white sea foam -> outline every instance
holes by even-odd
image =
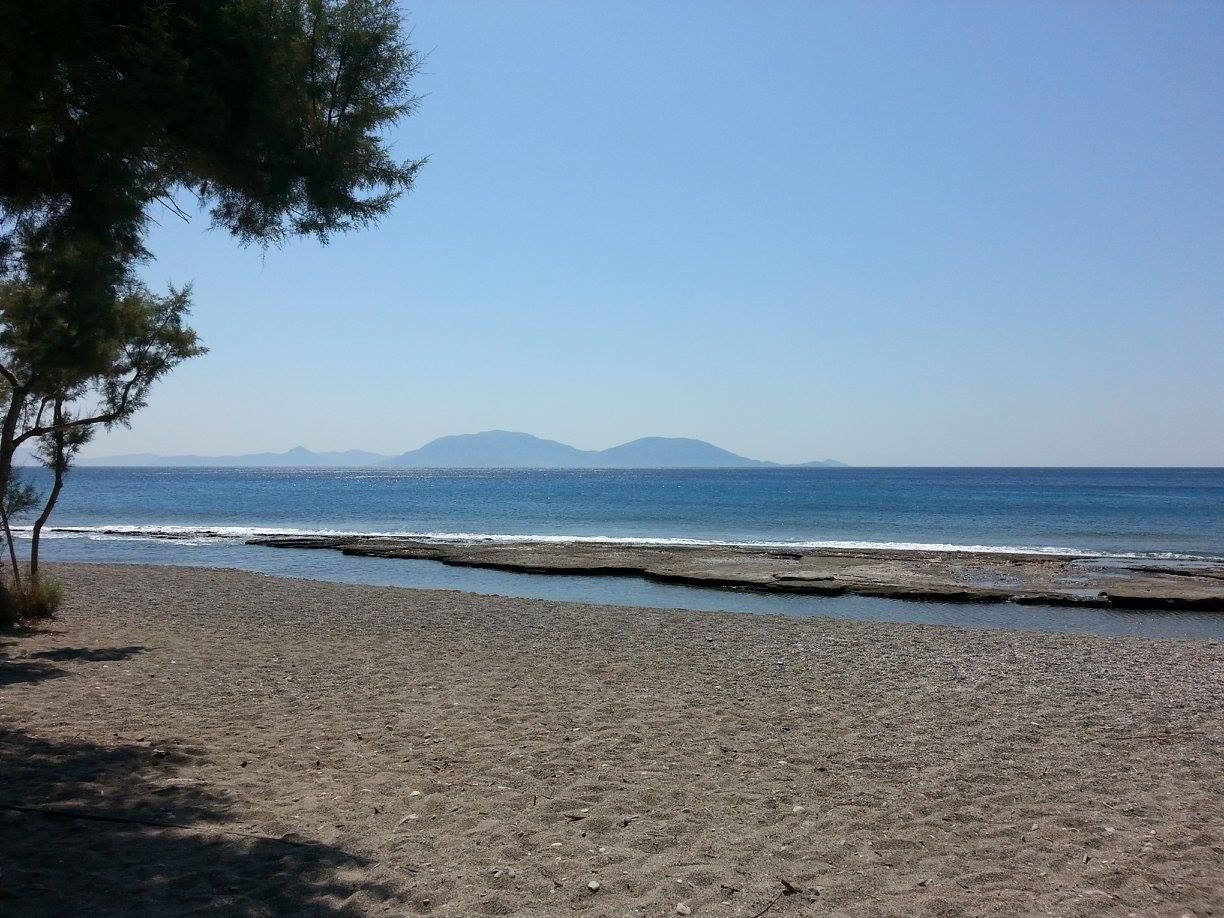
[[[403,530],[385,531],[299,528],[278,526],[196,526],[177,524],[153,525],[119,525],[104,526],[71,526],[47,527],[43,538],[106,541],[170,541],[185,545],[239,543],[256,538],[293,537],[379,537],[412,539],[441,543],[472,542],[511,543],[598,544],[634,546],[742,547],[785,550],[830,549],[1026,554],[1096,558],[1164,560],[1215,560],[1207,556],[1166,552],[1112,552],[1056,546],[994,545],[858,540],[728,540],[670,537],[534,534],[510,534]],[[30,527],[13,527],[14,536],[29,539]]]

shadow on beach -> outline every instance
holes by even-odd
[[[362,913],[353,902],[390,899],[391,892],[361,879],[368,865],[364,859],[340,849],[294,836],[278,838],[237,831],[228,813],[239,804],[220,790],[181,775],[184,766],[197,756],[190,748],[172,744],[120,743],[105,746],[73,739],[45,739],[18,729],[0,728],[0,913],[28,916],[93,915],[293,915],[320,916]],[[0,687],[74,675],[51,662],[113,660],[142,651],[142,647],[89,650],[70,648],[30,655],[39,659],[16,660],[0,655]]]
[[[68,647],[32,653],[28,655],[32,659],[62,662],[111,662],[123,660],[147,650],[144,646],[130,646],[107,648],[92,648]]]
[[[39,654],[27,659],[16,660],[9,657],[8,651],[14,644],[14,640],[0,640],[0,688],[21,683],[35,683],[58,678],[68,674],[65,670],[45,661]],[[0,704],[0,712],[4,709]]]

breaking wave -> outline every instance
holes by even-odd
[[[567,544],[581,543],[638,546],[738,547],[772,549],[828,549],[1033,554],[1068,557],[1196,561],[1220,560],[1208,555],[1167,552],[1114,552],[1042,545],[995,545],[857,540],[728,540],[691,538],[588,535],[521,534],[422,531],[378,531],[270,526],[199,526],[167,524],[157,525],[50,526],[43,530],[44,539],[85,539],[97,541],[170,541],[185,545],[204,545],[222,543],[242,543],[255,538],[290,537],[378,537],[411,539],[442,543],[465,542],[514,543],[536,542]],[[13,527],[17,538],[30,538],[31,527]]]

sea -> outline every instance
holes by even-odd
[[[443,539],[611,540],[652,544],[739,544],[1037,552],[1155,559],[1224,560],[1224,469],[808,468],[644,470],[446,470],[367,468],[81,468],[72,471],[42,549],[48,560],[231,567],[283,576],[662,608],[748,612],[1159,637],[1224,639],[1224,615],[903,601],[853,597],[776,596],[647,583],[636,578],[540,575],[448,567],[437,562],[345,557],[337,552],[247,546],[244,540],[260,534],[391,534]],[[45,485],[46,472],[27,468],[29,481]]]

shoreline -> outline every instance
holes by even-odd
[[[48,525],[43,532],[72,536],[144,539],[155,541],[208,541],[241,540],[250,544],[264,539],[380,539],[447,545],[491,544],[496,545],[542,544],[656,548],[736,549],[770,551],[860,551],[890,554],[901,552],[992,555],[1135,562],[1205,564],[1224,563],[1224,555],[1191,552],[1110,550],[1048,546],[1025,546],[860,540],[744,540],[688,537],[589,535],[546,535],[470,532],[363,531],[250,525],[238,526],[198,524],[116,524],[108,525]],[[28,537],[31,526],[14,525],[11,530],[19,537]]]
[[[900,549],[814,549],[735,545],[663,545],[611,542],[561,542],[524,539],[511,542],[479,540],[440,541],[394,537],[392,536],[274,536],[248,539],[246,544],[275,548],[333,550],[354,556],[437,561],[448,565],[526,573],[592,576],[632,576],[655,582],[719,589],[819,596],[855,595],[901,600],[1038,605],[1137,610],[1168,610],[1224,612],[1224,561],[1176,560],[982,551],[935,551]]]
[[[115,916],[216,909],[255,914],[657,916],[685,907],[697,918],[806,915],[1207,914],[1224,906],[1221,826],[1207,816],[1224,806],[1223,643],[966,630],[934,626],[637,609],[296,580],[214,569],[55,565],[69,595],[62,617],[44,632],[5,636],[0,648],[0,777],[5,787],[0,830],[9,841],[0,888],[12,910],[35,916],[73,911]]]

